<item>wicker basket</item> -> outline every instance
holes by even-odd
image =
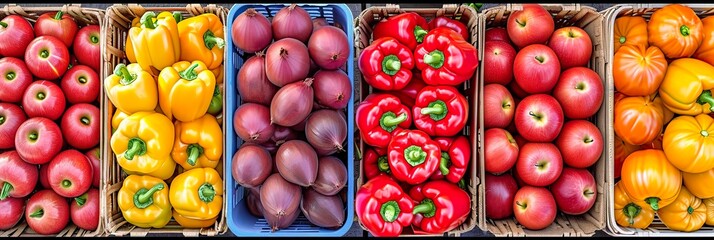
[[[375,6],[365,9],[355,21],[355,57],[359,58],[362,51],[369,46],[372,40],[372,33],[374,25],[381,20],[406,12],[416,12],[428,21],[436,17],[443,16],[458,19],[466,25],[471,35],[470,40],[474,46],[478,46],[479,35],[478,14],[474,9],[464,5],[448,4],[440,8],[400,8],[399,5],[389,4],[385,6]],[[466,178],[468,191],[471,197],[471,212],[465,222],[455,229],[444,234],[458,236],[473,229],[477,223],[477,187],[479,183],[479,179],[475,170],[478,162],[476,150],[472,152],[471,161],[471,166],[464,177]],[[478,97],[476,87],[470,87],[478,82],[477,73],[473,78],[465,82],[460,90],[471,104],[471,106],[476,106]],[[472,107],[468,122],[462,133],[467,136],[474,150],[476,143],[476,123],[474,119],[478,119],[478,112]],[[373,90],[359,75],[354,78],[361,79],[355,93],[358,97],[355,106],[370,94]],[[359,167],[359,175],[357,181],[357,189],[364,184],[364,169],[360,158],[354,158]],[[366,146],[360,137],[359,130],[355,128],[355,144],[358,144],[359,152],[363,153]],[[428,236],[421,234],[414,234],[411,228],[405,228],[402,236]],[[482,59],[482,52],[479,50],[479,59]],[[364,229],[364,225],[359,225]]]
[[[595,178],[597,186],[597,199],[590,211],[582,215],[574,216],[559,213],[553,224],[543,230],[537,231],[527,230],[513,218],[502,220],[495,220],[487,219],[485,215],[485,188],[484,179],[479,187],[479,215],[479,227],[492,233],[497,236],[593,236],[596,230],[605,228],[605,213],[606,181],[605,177],[607,156],[603,154],[597,163],[589,169]],[[578,4],[563,5],[559,4],[541,4],[553,15],[556,29],[567,26],[577,26],[585,30],[592,40],[593,50],[589,68],[599,74],[604,82],[605,70],[604,47],[602,32],[604,17],[593,8],[582,6]],[[481,36],[485,35],[485,29],[492,27],[505,27],[509,15],[514,11],[522,9],[522,4],[508,4],[485,10],[481,17]],[[604,141],[612,140],[606,134],[610,127],[606,118],[612,107],[604,102],[595,116],[590,119],[601,131]],[[479,159],[484,159],[483,154],[483,117],[479,121]],[[485,170],[481,166],[485,163],[481,161],[478,169],[480,178],[485,179]],[[479,95],[483,97],[483,83],[479,88]],[[483,105],[479,105],[479,112],[483,111]]]
[[[123,179],[126,177],[118,164],[110,146],[111,128],[111,117],[115,110],[108,98],[104,97],[103,102],[102,114],[105,120],[102,124],[104,137],[102,142],[103,146],[103,159],[107,159],[103,162],[102,175],[105,180],[102,195],[106,197],[102,203],[102,207],[106,215],[105,222],[105,229],[108,234],[118,236],[145,236],[149,234],[181,234],[185,236],[199,236],[204,235],[213,236],[225,233],[227,229],[225,222],[225,211],[226,205],[224,199],[223,209],[214,226],[210,228],[194,229],[185,229],[172,219],[164,228],[159,229],[153,228],[149,229],[136,227],[125,220],[118,206],[117,199],[118,192],[122,186]],[[220,6],[210,5],[204,7],[198,4],[190,4],[185,7],[144,7],[135,4],[125,5],[115,4],[107,9],[106,14],[105,25],[102,29],[102,48],[103,62],[101,66],[104,78],[119,63],[128,63],[124,52],[126,38],[132,20],[136,17],[141,17],[147,11],[161,12],[166,11],[172,12],[177,11],[182,13],[185,18],[206,13],[215,13],[224,25],[228,9]],[[223,178],[224,161],[222,160],[216,168]],[[226,123],[222,120],[223,112],[217,118],[224,127]],[[177,173],[183,172],[180,165],[176,165]]]
[[[0,19],[10,15],[19,15],[30,21],[33,25],[39,17],[39,16],[47,12],[52,12],[61,11],[72,16],[80,27],[92,24],[102,26],[104,19],[104,10],[89,8],[82,8],[80,4],[71,4],[55,7],[24,7],[14,4],[10,4],[5,6],[0,12]],[[61,237],[87,237],[102,236],[104,233],[103,223],[104,223],[103,217],[106,214],[100,206],[99,224],[97,230],[93,231],[88,231],[81,229],[70,223],[65,229],[54,236]],[[0,231],[0,237],[33,237],[46,236],[38,234],[28,227],[23,218],[15,227],[5,231]],[[100,178],[100,186],[103,186],[104,178]],[[100,202],[103,202],[103,195],[100,194]]]
[[[684,232],[669,230],[656,215],[652,224],[646,229],[638,229],[623,227],[616,223],[614,213],[614,186],[617,182],[614,178],[614,128],[610,127],[607,132],[608,136],[607,169],[606,188],[607,194],[607,227],[605,232],[614,236],[641,236],[674,237],[709,237],[714,236],[714,227],[705,225],[700,230],[688,233]],[[648,20],[653,13],[667,4],[623,4],[614,6],[605,10],[606,26],[604,33],[606,64],[606,101],[610,109],[614,109],[614,85],[612,59],[614,55],[613,37],[614,33],[614,25],[616,18],[623,16],[641,16]],[[714,4],[684,4],[692,9],[701,18],[714,15]],[[614,121],[613,111],[610,111],[608,117],[608,124],[612,125]]]

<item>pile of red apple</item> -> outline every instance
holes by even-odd
[[[527,229],[537,230],[546,228],[555,220],[558,210],[568,215],[578,215],[588,212],[596,201],[597,189],[595,179],[588,169],[597,162],[603,152],[603,140],[600,130],[589,119],[598,112],[603,100],[603,84],[597,73],[587,68],[592,52],[592,43],[590,37],[583,29],[572,26],[555,29],[553,16],[538,4],[524,4],[522,10],[512,11],[505,28],[497,27],[488,29],[485,33],[484,72],[484,125],[485,163],[486,213],[488,218],[496,220],[509,218],[515,215],[515,219]]]
[[[98,74],[100,62],[99,25],[89,25],[80,28],[73,18],[67,14],[49,12],[40,16],[33,25],[22,16],[10,15],[0,20],[0,231],[11,229],[24,219],[32,230],[39,234],[57,234],[71,222],[80,228],[90,231],[96,230],[99,222],[99,172],[100,113],[99,106],[100,80]]]

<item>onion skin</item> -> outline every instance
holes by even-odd
[[[276,93],[271,102],[270,109],[270,122],[279,125],[288,127],[296,125],[306,119],[312,110],[314,95],[314,91],[312,87],[313,80],[312,78],[308,78],[303,81],[289,84],[284,86]]]
[[[279,87],[283,87],[287,84],[304,79],[308,76],[310,68],[310,58],[306,45],[296,39],[290,38],[286,38],[277,41],[269,46],[266,52],[266,65],[265,72],[267,77],[270,82]]]
[[[313,22],[308,12],[295,4],[291,4],[291,5],[282,9],[276,13],[272,20],[272,30],[274,39],[279,40],[287,38],[293,38],[306,43],[313,31]]]
[[[248,190],[246,198],[246,202],[248,210],[252,215],[257,217],[260,218],[264,218],[263,209],[262,204],[260,200],[260,193],[259,189],[255,188],[248,188]]]
[[[273,136],[272,135],[271,140],[276,146],[280,146],[283,143],[287,141],[297,139],[298,137],[298,133],[294,130],[290,128],[277,125],[275,129]]]
[[[326,228],[337,228],[342,226],[345,221],[345,213],[343,201],[339,196],[326,196],[319,193],[313,189],[307,189],[304,193],[300,206],[302,212],[310,222],[318,226]]]
[[[259,145],[249,144],[241,147],[234,155],[232,159],[232,174],[237,183],[244,187],[253,188],[260,186],[271,173],[273,161],[269,152]]]
[[[344,71],[337,69],[339,70],[321,70],[315,73],[313,77],[314,78],[313,87],[316,101],[322,105],[334,109],[343,109],[348,105],[353,91],[349,76]]]
[[[275,128],[270,122],[270,109],[262,105],[253,103],[245,103],[237,108],[234,114],[234,130],[239,137],[246,142],[251,143],[263,143],[269,140],[273,135]]]
[[[305,127],[307,120],[307,118],[305,119],[296,125],[289,127],[292,129],[296,131],[303,132],[305,131]]]
[[[322,195],[331,196],[338,194],[347,184],[347,169],[344,163],[339,159],[333,156],[328,156],[319,158],[318,167],[318,171],[317,178],[312,186],[313,189]]]
[[[237,16],[232,25],[232,35],[231,35],[233,43],[240,49],[248,53],[254,53],[263,50],[272,42],[273,35],[271,22],[263,15],[251,7],[244,12]]]
[[[275,157],[278,170],[282,177],[289,182],[304,187],[308,187],[312,186],[317,178],[318,168],[318,156],[309,144],[301,140],[290,140],[281,145],[278,150]]]
[[[288,213],[283,217],[280,218],[266,217],[266,220],[271,228],[273,232],[280,230],[278,229],[283,229],[287,228],[293,224],[297,219],[301,212],[298,208],[296,210],[290,213]]]
[[[350,48],[347,36],[342,30],[332,26],[324,26],[315,31],[310,38],[307,46],[310,56],[315,62],[319,66],[323,69],[328,70],[334,70],[338,69],[346,63],[350,53]]]
[[[301,201],[302,195],[301,188],[298,186],[287,181],[279,174],[273,174],[267,178],[260,189],[260,198],[263,209],[264,216],[274,230],[278,229],[277,223],[281,222],[281,220],[293,216],[288,216],[297,211]]]
[[[265,73],[265,57],[260,53],[257,55],[249,58],[243,65],[239,71],[237,77],[237,90],[243,102],[256,103],[264,105],[269,105],[271,102],[273,97],[278,90],[278,87],[272,84],[268,79]]]
[[[317,17],[312,20],[313,26],[313,33],[318,29],[324,26],[329,26],[329,24],[325,18],[321,17]]]
[[[347,124],[344,117],[336,110],[329,110],[325,109],[316,111],[311,114],[308,119],[305,128],[305,132],[307,140],[310,144],[320,156],[330,155],[339,151],[344,151],[342,145],[345,141],[347,136]]]

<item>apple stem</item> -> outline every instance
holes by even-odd
[[[403,154],[406,161],[408,163],[412,166],[416,166],[421,164],[425,162],[426,161],[427,153],[419,146],[415,145],[411,145],[404,150],[404,154]]]
[[[7,80],[11,80],[15,79],[16,75],[16,73],[12,72],[10,72],[6,74],[6,78]]]
[[[34,132],[32,133],[30,133],[28,137],[30,140],[35,141],[38,139],[38,133]]]
[[[417,25],[416,27],[415,25],[414,32],[415,38],[417,43],[422,43],[425,36],[428,32],[421,27]]]
[[[521,27],[525,27],[526,26],[526,22],[522,22],[518,19],[515,19],[516,23],[520,25]]]
[[[133,160],[133,158],[137,155],[142,155],[146,153],[146,143],[142,140],[138,138],[132,138],[128,143],[128,150],[124,153],[124,158],[128,160]]]
[[[709,104],[710,106],[710,110],[714,112],[714,99],[710,90],[706,90],[708,91],[703,91],[701,95],[699,96],[698,101],[701,104]]]
[[[84,194],[78,197],[74,198],[74,199],[78,206],[83,206],[86,202],[88,195],[87,193]]]
[[[589,138],[585,138],[584,141],[586,143],[590,143],[594,141],[593,139],[588,137]]]
[[[90,123],[90,122],[89,118],[85,117],[83,117],[79,120],[81,120],[82,124],[87,125],[91,124]]]
[[[388,55],[383,58],[382,63],[382,71],[386,74],[392,76],[396,74],[401,68],[401,60],[395,55]]]
[[[181,12],[176,11],[172,13],[172,15],[174,19],[176,22],[177,23],[181,22],[182,20],[183,22],[183,14],[182,16]]]
[[[49,56],[49,51],[47,50],[43,50],[40,52],[40,56],[43,58],[48,58]]]
[[[412,214],[419,214],[421,213],[424,217],[429,218],[435,216],[436,212],[436,207],[434,203],[431,199],[424,199],[421,203],[415,206],[412,212]]]
[[[90,41],[95,44],[98,43],[99,43],[99,37],[98,37],[94,35],[93,35],[91,36],[90,37]]]
[[[33,218],[39,218],[43,216],[44,214],[44,213],[43,209],[40,209],[30,214],[30,217]]]
[[[209,50],[216,46],[220,49],[221,49],[225,46],[225,42],[222,38],[216,37],[215,37],[213,32],[209,30],[204,33],[203,40],[204,38],[204,44]]]
[[[146,208],[152,204],[153,204],[153,194],[159,191],[164,189],[164,185],[163,183],[159,183],[155,185],[150,189],[143,188],[137,191],[134,195],[134,204],[137,208],[142,209]]]
[[[4,27],[2,28],[7,28],[8,26],[8,24],[4,22],[0,22],[0,26]]]
[[[535,58],[539,63],[543,63],[545,59],[544,58],[543,56],[535,56]]]
[[[187,159],[187,163],[192,166],[195,166],[198,158],[204,151],[204,150],[200,145],[196,144],[190,144],[187,149],[187,151],[189,155]]]
[[[382,218],[385,222],[390,223],[396,221],[401,211],[401,210],[397,202],[393,200],[385,202],[381,205],[380,210],[380,214]]]
[[[127,66],[124,64],[119,64],[115,67],[114,71],[114,75],[121,77],[120,82],[123,85],[128,85],[132,83],[136,80],[136,77],[129,72]]]
[[[193,63],[185,70],[179,73],[179,74],[181,77],[182,78],[189,81],[195,80],[198,76],[197,72],[194,70],[200,65],[197,63]]]
[[[144,25],[145,28],[154,29],[157,27],[153,21],[153,17],[154,19],[156,17],[156,13],[152,11],[151,11],[144,13],[140,20],[141,24]]]
[[[383,129],[388,132],[392,132],[397,126],[408,119],[407,113],[403,113],[398,116],[396,116],[396,114],[392,112],[384,112],[380,120],[380,124]]]
[[[584,191],[583,194],[587,196],[593,195],[595,192],[591,191],[593,190],[588,189]]]
[[[8,182],[4,182],[2,189],[1,191],[0,189],[0,200],[3,200],[7,198],[10,194],[10,192],[14,189],[12,185]]]
[[[445,118],[448,113],[448,110],[447,105],[444,101],[440,100],[435,100],[437,101],[432,102],[426,107],[421,109],[420,112],[423,115],[430,115],[430,118],[435,121],[439,121]]]
[[[423,60],[425,63],[436,69],[438,69],[442,67],[444,63],[444,56],[443,52],[438,50],[434,50],[434,51],[424,55]]]
[[[39,92],[38,94],[37,92],[36,98],[40,100],[44,100],[46,97],[45,93],[41,92]]]
[[[64,179],[66,180],[62,180],[61,185],[64,188],[68,188],[72,186],[72,182],[70,180]]]
[[[528,115],[529,113],[529,115],[534,117],[538,120],[541,120],[542,117],[538,115],[531,111],[529,111]]]
[[[57,20],[61,20],[64,13],[61,11],[59,11],[55,14],[54,19]]]
[[[87,82],[87,81],[86,77],[82,76],[78,78],[78,81],[83,84],[86,84]]]
[[[380,156],[377,161],[378,169],[382,172],[389,174],[390,173],[390,169],[387,156]]]
[[[198,194],[201,201],[208,203],[212,202],[216,194],[214,187],[209,183],[204,183],[198,190]]]
[[[639,215],[641,211],[641,207],[637,206],[636,204],[630,203],[624,207],[624,215],[627,216],[629,224],[632,225],[634,225],[634,221],[635,217]]]
[[[4,124],[6,118],[4,117],[6,116],[0,116],[0,125]]]
[[[658,201],[659,203],[659,198],[655,197],[650,197],[645,199],[645,202],[649,204],[654,211],[658,211],[659,210]]]
[[[448,153],[443,151],[441,153],[441,158],[439,168],[441,172],[444,176],[448,175],[450,171],[449,168],[451,164],[450,157]]]
[[[527,207],[527,203],[521,203],[518,201],[514,202],[517,203],[515,204],[522,208],[526,208]]]

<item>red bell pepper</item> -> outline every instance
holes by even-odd
[[[388,174],[392,173],[391,172],[389,167],[388,158],[386,153],[386,149],[378,148],[368,148],[365,152],[363,159],[364,165],[364,170],[366,179],[371,179],[379,175]]]
[[[363,100],[358,107],[356,113],[356,124],[362,139],[366,144],[379,148],[387,148],[392,136],[392,132],[399,129],[408,129],[411,125],[411,118],[409,109],[401,103],[398,98],[390,94],[378,93],[373,93]]]
[[[411,71],[414,67],[414,60],[412,51],[393,38],[388,37],[375,40],[369,46],[362,51],[358,62],[358,66],[365,81],[371,86],[377,89],[386,91],[391,90],[398,90],[403,88],[410,82],[412,75]]]
[[[355,207],[356,213],[362,225],[373,235],[379,237],[396,237],[401,234],[403,227],[410,226],[414,218],[412,213],[414,205],[413,201],[393,179],[385,175],[379,175],[366,183],[359,188],[355,197]]]
[[[413,209],[414,219],[413,224],[424,232],[435,234],[440,234],[452,230],[460,225],[465,221],[471,210],[471,200],[468,193],[454,184],[443,180],[434,180],[426,183],[419,188],[414,188],[409,192],[412,199],[418,203]]]
[[[462,36],[464,40],[468,41],[470,36],[467,26],[463,23],[461,21],[442,16],[433,19],[428,23],[429,29],[435,29],[439,27],[446,27],[452,29],[458,33]]]
[[[430,85],[446,85],[455,86],[461,84],[472,77],[479,63],[477,49],[471,44],[467,42],[456,32],[446,27],[439,27],[430,31],[425,38],[423,43],[416,47],[414,54],[417,68],[422,71],[422,77],[425,82]]]
[[[420,91],[413,109],[413,117],[415,126],[419,129],[427,133],[431,136],[436,136],[449,137],[458,134],[464,127],[468,119],[469,110],[469,106],[466,99],[456,88],[449,86],[427,86]]]
[[[438,169],[441,157],[441,152],[437,143],[430,138],[425,132],[418,130],[400,130],[393,133],[392,141],[389,143],[388,154],[389,165],[392,172],[392,176],[398,180],[409,184],[414,185],[424,182]]]
[[[413,51],[419,43],[421,43],[428,32],[428,25],[426,19],[418,14],[413,12],[407,12],[409,13],[404,13],[391,17],[376,24],[373,30],[373,39],[377,39],[385,37],[393,37]]]
[[[446,178],[450,182],[458,184],[465,174],[468,168],[471,156],[471,148],[468,139],[464,136],[459,136],[454,138],[446,138],[442,137],[434,139],[441,149],[441,159],[439,169],[431,177],[431,179],[438,180]]]
[[[387,93],[391,94],[398,97],[402,101],[402,105],[403,104],[411,109],[414,105],[417,95],[423,88],[427,86],[421,78],[421,72],[414,72],[412,77],[410,81],[403,89],[394,91],[388,91]]]

